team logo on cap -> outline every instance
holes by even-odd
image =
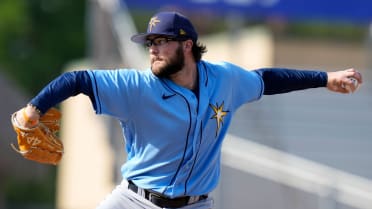
[[[155,16],[154,18],[153,16],[150,20],[149,25],[149,32],[151,32],[153,27],[155,27],[157,24],[158,23],[161,21]]]
[[[214,113],[214,115],[209,119],[215,119],[217,124],[216,133],[216,138],[220,129],[223,124],[224,117],[230,112],[227,110],[223,110],[224,108],[224,102],[222,102],[221,106],[220,104],[219,106],[217,102],[216,105],[212,105],[212,104],[209,105],[212,109]]]
[[[187,34],[185,30],[181,29],[179,31],[180,36],[181,35],[186,35]]]

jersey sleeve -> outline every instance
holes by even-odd
[[[255,70],[263,79],[265,86],[264,94],[269,95],[285,93],[298,90],[302,90],[311,88],[326,87],[327,83],[328,77],[326,72],[319,71],[305,70],[288,69],[280,68],[264,68]]]
[[[263,94],[264,88],[264,83],[261,76],[256,73],[252,71],[246,70],[240,67],[230,63],[224,63],[225,66],[231,74],[231,78],[230,82],[232,86],[232,91],[233,97],[231,97],[236,99],[235,103],[239,105],[257,100],[259,100]]]
[[[82,93],[88,96],[91,100],[94,106],[95,106],[92,89],[91,83],[87,71],[75,71],[71,72],[66,72],[59,76],[53,80],[42,89],[29,103],[37,107],[43,115],[49,108],[50,108],[70,97],[75,96]]]
[[[134,70],[94,70],[88,71],[89,75],[91,79],[93,92],[95,99],[95,110],[97,114],[104,114],[112,116],[124,120],[128,119],[129,115],[132,111],[132,105],[138,99],[140,94],[138,86],[138,76]]]

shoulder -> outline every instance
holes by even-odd
[[[231,72],[244,70],[245,71],[249,71],[235,64],[229,62],[223,61],[215,62],[205,61],[201,61],[200,64],[201,65],[208,69],[208,70],[220,72]]]
[[[127,69],[122,68],[120,69],[96,69],[88,70],[88,73],[95,76],[116,77],[119,76],[137,76],[142,77],[140,76],[145,76],[148,74],[148,70]]]
[[[135,83],[148,82],[154,79],[153,75],[149,69],[145,70],[129,69],[122,69],[106,70],[102,70],[96,69],[94,70],[89,70],[88,73],[93,80],[100,80],[106,82],[131,82]]]
[[[215,75],[215,76],[220,78],[224,76],[231,76],[233,77],[247,75],[255,76],[258,74],[251,70],[250,70],[229,62],[224,61],[216,62],[204,61],[200,61],[199,65],[205,68],[209,75]]]

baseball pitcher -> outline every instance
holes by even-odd
[[[147,32],[134,35],[131,40],[147,47],[150,61],[150,68],[143,71],[132,69],[102,70],[84,70],[64,73],[49,83],[23,108],[12,115],[11,120],[18,135],[18,147],[14,145],[14,149],[26,158],[34,161],[56,165],[62,159],[63,151],[63,144],[55,135],[59,128],[58,121],[61,115],[53,106],[72,96],[82,93],[89,97],[95,112],[113,117],[120,122],[125,140],[128,159],[121,169],[123,180],[97,207],[97,209],[182,208],[202,209],[213,208],[213,201],[209,194],[218,184],[220,173],[221,146],[232,118],[237,109],[244,104],[259,100],[264,95],[279,94],[297,90],[322,87],[334,92],[351,93],[362,83],[362,76],[358,71],[351,69],[333,72],[270,68],[247,70],[228,62],[210,62],[201,59],[207,47],[198,41],[198,35],[189,19],[177,12],[161,12],[154,15],[148,23]]]

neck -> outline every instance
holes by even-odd
[[[195,90],[197,87],[198,77],[198,73],[197,66],[195,62],[186,62],[185,65],[182,70],[181,70],[170,77],[170,80],[181,86],[191,90]]]

